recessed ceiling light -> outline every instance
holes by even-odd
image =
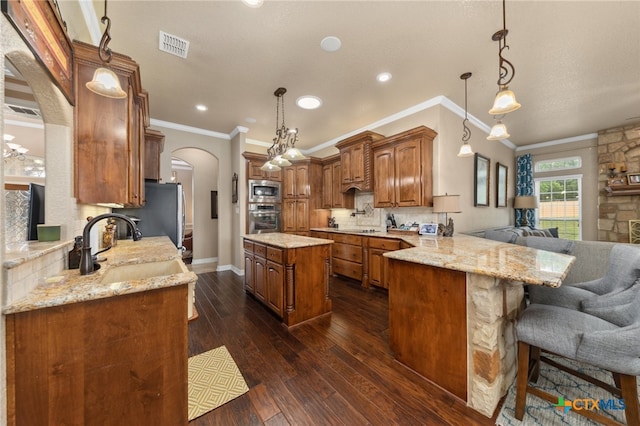
[[[338,37],[334,36],[328,36],[322,39],[320,44],[322,49],[328,52],[333,52],[339,50],[341,46],[341,41]]]
[[[196,109],[200,111],[207,111],[208,109],[208,107],[202,104],[198,104],[197,106],[196,104]]]
[[[263,4],[263,0],[242,0],[243,3],[248,6],[254,8],[258,8],[262,6]]]
[[[296,101],[296,104],[301,108],[310,110],[319,108],[322,104],[322,100],[318,97],[309,95],[299,97]]]
[[[391,73],[387,72],[382,72],[376,76],[377,81],[382,82],[386,82],[390,80],[391,80],[392,76]]]
[[[258,121],[254,118],[253,117],[249,117],[245,118],[245,120],[247,123],[252,123],[252,124],[257,122]]]

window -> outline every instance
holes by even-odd
[[[577,169],[581,167],[581,157],[569,157],[571,158],[566,158],[547,160],[536,161],[534,167],[536,172],[540,172],[559,171],[564,170]]]
[[[581,210],[580,206],[581,192],[581,182],[582,176],[563,176],[535,180],[535,192],[539,199],[538,218],[538,228],[558,228],[559,237],[574,240],[581,240]]]

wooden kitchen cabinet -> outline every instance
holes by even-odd
[[[267,160],[268,156],[260,154],[248,152],[242,154],[245,159],[247,167],[247,179],[264,180],[268,180],[280,182],[282,181],[282,171],[264,172],[261,168]]]
[[[282,230],[286,233],[294,233],[300,235],[308,236],[311,227],[326,227],[330,211],[322,208],[322,162],[316,158],[310,158],[305,160],[297,161],[294,165],[283,168]]]
[[[390,251],[394,251],[400,249],[400,241],[387,238],[379,238],[369,237],[367,242],[368,248],[368,256],[369,260],[368,265],[368,281],[367,285],[374,285],[385,288],[388,288],[387,260],[384,258],[383,254]]]
[[[160,156],[163,151],[165,137],[162,132],[153,129],[145,128],[144,159],[144,179],[152,181],[159,182],[161,178],[160,161]]]
[[[384,136],[374,132],[366,131],[336,143],[335,147],[340,150],[342,180],[342,193],[352,189],[357,189],[363,191],[373,191],[373,186],[372,169],[373,165],[372,152],[372,142],[383,139]]]
[[[363,237],[349,234],[333,233],[328,237],[334,241],[332,249],[332,273],[348,277],[356,280],[361,281],[363,277],[363,248],[362,241]]]
[[[339,154],[323,160],[322,179],[322,208],[341,208],[354,209],[354,191],[342,192],[342,165]]]
[[[376,142],[372,145],[373,149],[374,175],[374,207],[379,208],[407,207],[416,206],[431,206],[433,201],[432,195],[433,181],[432,173],[433,153],[433,140],[438,133],[424,126],[415,128]]]
[[[98,49],[94,46],[77,41],[73,41],[76,104],[74,111],[75,139],[74,194],[78,203],[92,204],[101,203],[110,203],[133,207],[141,206],[144,200],[145,146],[145,130],[149,125],[148,93],[142,89],[138,64],[130,58],[114,52],[109,68],[116,73],[123,89],[128,95],[126,99],[113,99],[98,95],[88,90],[85,85],[86,81],[91,81],[95,70],[104,65],[98,56]]]
[[[187,306],[184,302],[187,297],[187,285],[182,285],[12,314],[6,316],[7,390],[7,418],[10,425],[130,425],[153,424],[187,425],[188,413],[187,376]]]
[[[256,242],[265,237],[261,234],[255,234],[244,238],[245,259],[254,256],[252,283],[245,284],[246,292],[250,287],[257,290],[253,293],[258,300],[282,319],[285,325],[291,326],[331,311],[331,301],[329,297],[329,278],[331,247],[331,242],[325,242],[318,244],[292,248],[285,248],[274,245]],[[262,286],[264,290],[260,298],[257,289]],[[263,258],[261,252],[265,253]]]
[[[255,292],[254,283],[255,279],[254,274],[255,267],[254,266],[254,243],[249,241],[244,240],[244,285],[245,291],[254,294]]]

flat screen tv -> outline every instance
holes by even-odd
[[[30,195],[29,200],[28,211],[27,234],[27,240],[38,240],[37,225],[45,223],[45,187],[42,185],[30,183],[29,188]]]

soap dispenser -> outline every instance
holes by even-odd
[[[82,244],[82,236],[76,236],[73,249],[69,251],[68,256],[68,269],[78,269],[80,264]]]

